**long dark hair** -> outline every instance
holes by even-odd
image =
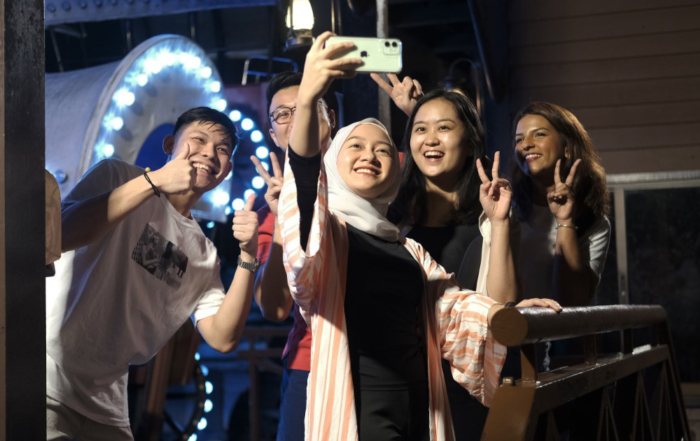
[[[437,89],[430,92],[421,97],[413,110],[406,127],[403,139],[404,162],[402,172],[402,183],[400,192],[390,210],[389,219],[400,225],[412,225],[424,223],[428,210],[426,184],[426,178],[416,164],[411,153],[410,142],[413,126],[417,112],[425,103],[438,99],[444,100],[452,105],[460,120],[465,130],[466,145],[472,152],[472,157],[467,159],[457,179],[454,189],[458,196],[458,206],[456,216],[451,221],[456,224],[476,224],[482,210],[479,200],[479,190],[481,182],[476,167],[476,158],[480,159],[486,170],[490,170],[490,161],[485,157],[484,140],[484,131],[475,106],[465,94],[458,90]]]
[[[544,117],[562,137],[570,153],[568,158],[562,158],[562,165],[560,169],[560,179],[565,180],[573,164],[577,159],[581,159],[576,174],[572,190],[575,196],[575,211],[573,215],[574,221],[578,227],[578,234],[581,235],[598,220],[610,214],[610,199],[606,184],[605,171],[601,164],[600,158],[586,130],[576,117],[568,110],[555,104],[543,102],[533,102],[519,112],[514,119],[512,136],[514,140],[518,122],[527,115],[538,115]],[[512,163],[511,172],[515,210],[520,220],[526,221],[530,218],[532,211],[532,193],[534,188],[532,178],[522,171],[516,158]]]

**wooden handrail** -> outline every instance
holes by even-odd
[[[494,338],[502,344],[509,346],[516,346],[578,337],[608,332],[654,326],[665,322],[667,317],[664,309],[657,305],[613,305],[609,306],[581,307],[564,308],[561,313],[557,313],[550,309],[542,308],[509,308],[498,311],[492,319],[491,330]]]
[[[564,438],[574,440],[689,440],[689,427],[681,392],[665,310],[658,305],[616,305],[582,308],[566,308],[559,314],[540,308],[510,308],[501,310],[492,318],[491,329],[493,336],[505,346],[521,346],[521,379],[504,378],[501,386],[496,390],[482,436],[482,440],[558,440]],[[543,373],[538,373],[537,343],[566,339],[584,336],[584,357],[578,363]],[[620,353],[598,356],[596,334],[620,331],[623,336]],[[632,329],[648,328],[652,335],[651,344],[634,349]]]

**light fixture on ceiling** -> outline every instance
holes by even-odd
[[[285,22],[288,29],[286,44],[287,49],[303,46],[310,46],[313,42],[313,36],[312,31],[314,24],[314,17],[312,8],[309,0],[291,0],[287,10]]]

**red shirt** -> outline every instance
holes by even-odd
[[[282,356],[288,356],[288,368],[300,370],[310,371],[310,360],[312,336],[310,330],[301,315],[298,306],[294,302],[293,311],[294,324],[288,336],[287,342]],[[266,263],[272,243],[275,224],[275,216],[272,214],[268,205],[265,205],[257,211],[259,219],[258,248],[257,259],[262,263]]]

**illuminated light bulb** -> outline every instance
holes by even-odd
[[[113,99],[119,107],[130,106],[135,102],[135,94],[127,89],[125,88],[121,88],[114,94]]]
[[[212,198],[212,202],[217,206],[222,206],[228,204],[230,197],[229,193],[224,190],[220,189],[218,189],[213,193]]]
[[[246,201],[250,196],[252,194],[258,195],[253,190],[249,189],[244,192],[244,197]]]
[[[197,361],[199,361],[201,357],[200,353],[198,352],[196,352],[194,356],[194,359]]]
[[[212,73],[212,69],[209,67],[205,67],[201,69],[200,68],[199,74],[202,78],[207,79],[211,77]]]
[[[148,76],[145,74],[140,74],[136,77],[136,81],[137,83],[140,87],[144,87],[148,82]]]
[[[230,180],[232,178],[233,174],[233,169],[232,172],[231,170],[227,176],[226,176],[225,180]]]
[[[202,417],[198,423],[197,426],[198,430],[204,430],[207,426],[207,419],[204,417]]]
[[[212,221],[211,221],[207,223],[206,226],[208,229],[212,229],[215,225],[216,224]]]
[[[191,58],[191,56],[189,53],[185,52],[180,52],[177,54],[178,62],[184,65],[186,65],[188,62],[189,58]]]
[[[206,394],[211,394],[213,391],[213,385],[210,381],[206,381],[205,384],[205,388]]]
[[[188,440],[189,441],[197,441],[197,434],[192,434]]]
[[[254,125],[253,121],[249,118],[244,118],[241,123],[241,127],[242,129],[247,131],[252,129],[254,126]]]
[[[106,144],[102,146],[102,153],[105,158],[109,158],[113,156],[115,149],[113,145],[111,144]]]
[[[227,217],[230,213],[231,215],[231,207],[227,206],[225,209],[225,215],[227,215]]]
[[[256,149],[255,153],[258,158],[263,159],[264,159],[268,157],[270,152],[268,148],[264,146],[260,146]]]
[[[237,198],[233,200],[232,204],[232,208],[235,210],[240,210],[244,208],[245,206],[245,202],[244,200],[240,198]]]
[[[242,116],[241,112],[237,110],[234,110],[230,112],[229,117],[233,122],[237,122],[241,120]]]
[[[208,376],[209,370],[207,366],[203,365],[201,365],[201,370],[204,376]],[[213,391],[213,387],[212,385],[212,389]]]
[[[162,70],[162,66],[158,61],[158,60],[152,57],[148,58],[144,61],[144,69],[145,69],[147,73],[157,74],[158,73]]]
[[[263,139],[263,135],[261,131],[257,130],[256,130],[251,133],[251,137],[250,139],[254,142],[259,142]]]
[[[295,30],[312,30],[314,25],[314,14],[309,0],[292,0],[293,2],[292,7],[288,8],[285,20],[287,28]]]
[[[265,162],[261,162],[261,163],[263,167],[266,171],[269,171],[269,165]]]
[[[213,408],[213,402],[209,399],[207,399],[204,404],[204,411],[205,413],[209,413]]]
[[[198,57],[191,54],[186,54],[188,55],[184,58],[184,62],[181,57],[181,59],[185,68],[191,70],[199,69],[201,66],[201,59]]]
[[[173,66],[176,62],[177,61],[177,57],[174,53],[170,52],[163,52],[160,58],[163,64],[165,64],[169,66]]]
[[[257,189],[261,189],[265,184],[265,182],[263,178],[259,176],[257,176],[252,179],[252,183],[253,187]]]
[[[215,101],[214,100],[213,107],[216,109],[222,112],[226,109],[227,105],[227,101],[224,99],[219,99]]]
[[[218,81],[214,81],[210,83],[210,90],[215,93],[216,93],[220,92],[221,88],[221,83]]]
[[[117,131],[121,130],[124,124],[123,118],[119,117],[114,117],[108,122],[108,126]]]

